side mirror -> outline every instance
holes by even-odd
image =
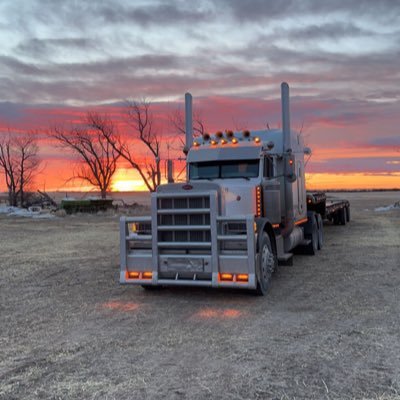
[[[296,181],[297,177],[295,171],[295,156],[292,154],[287,154],[285,157],[285,164],[286,162],[285,171],[285,177],[288,182],[292,183]]]
[[[296,181],[297,177],[298,176],[294,173],[291,173],[285,176],[285,177],[288,182],[293,183]]]

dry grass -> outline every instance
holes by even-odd
[[[352,204],[352,223],[345,227],[326,226],[326,246],[316,257],[296,256],[294,267],[281,267],[276,275],[269,296],[259,298],[240,292],[182,288],[171,288],[149,294],[138,287],[121,287],[118,283],[118,218],[112,215],[69,217],[46,221],[0,217],[0,399],[133,399],[355,399],[392,400],[400,398],[400,269],[400,214],[398,210],[379,213],[372,211],[375,207],[392,204],[398,199],[399,193],[346,193]]]

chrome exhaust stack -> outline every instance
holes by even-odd
[[[290,120],[289,88],[289,86],[285,81],[281,85],[282,122],[283,146],[284,168],[285,201],[285,212],[284,227],[281,234],[285,237],[289,236],[292,232],[294,227],[293,195],[293,191],[292,182],[294,181],[288,178],[293,175],[293,167],[290,162],[292,151],[291,139]]]
[[[191,147],[192,147],[193,143],[193,126],[192,105],[192,96],[190,93],[186,93],[185,96],[185,132],[186,138],[184,150],[183,150],[186,155]]]

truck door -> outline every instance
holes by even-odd
[[[264,215],[271,223],[275,224],[280,223],[281,219],[281,211],[280,188],[280,184],[278,180],[274,178],[274,159],[266,155],[263,160],[263,177],[262,181],[263,193],[263,203]]]

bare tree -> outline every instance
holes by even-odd
[[[161,183],[161,134],[154,122],[154,117],[151,111],[151,103],[144,100],[140,102],[132,101],[127,101],[127,117],[128,123],[133,129],[133,139],[137,139],[145,146],[146,152],[141,154],[136,141],[128,141],[123,139],[120,135],[115,132],[104,132],[104,136],[116,152],[134,168],[139,174],[144,184],[150,192],[154,192]]]
[[[179,136],[177,137],[180,143],[183,152],[185,144],[185,122],[183,113],[179,108],[172,113],[170,114],[169,119],[170,123],[172,127],[176,132]],[[206,129],[201,114],[198,112],[194,112],[193,121],[193,136],[198,137],[202,136],[206,133]]]
[[[19,196],[19,201],[22,207],[24,204],[24,195],[27,187],[31,184],[40,164],[40,160],[38,156],[38,149],[37,139],[33,132],[21,135],[20,134],[8,132],[8,135],[0,141],[0,166],[3,171],[8,192],[10,206],[17,206]]]
[[[50,129],[49,135],[58,141],[61,145],[74,153],[77,157],[79,164],[71,179],[76,179],[88,182],[92,185],[100,190],[102,199],[106,198],[106,193],[110,189],[112,178],[116,170],[118,160],[120,155],[105,137],[116,135],[116,128],[112,121],[107,117],[95,112],[88,112],[82,124],[66,129],[62,127],[55,127]]]

